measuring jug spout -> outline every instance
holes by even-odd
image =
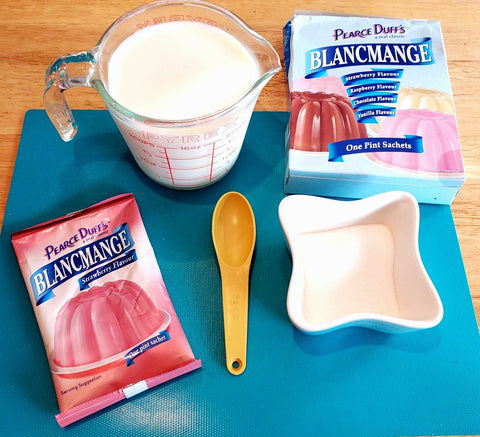
[[[245,36],[242,42],[244,43],[254,56],[256,60],[259,73],[259,78],[252,86],[251,93],[256,93],[257,97],[263,88],[274,75],[281,70],[281,66],[280,59],[277,53],[270,43],[250,28],[247,28]]]
[[[252,52],[255,56],[259,70],[260,77],[253,85],[252,92],[256,92],[258,96],[267,82],[281,70],[280,58],[279,58],[278,54],[268,41],[263,38],[252,30],[250,30],[252,37],[255,38],[255,43],[251,45]]]

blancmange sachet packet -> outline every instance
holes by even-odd
[[[290,120],[287,130],[285,192],[352,198],[360,198],[390,190],[402,189],[414,195],[420,203],[451,203],[464,181],[464,170],[443,40],[440,23],[436,21],[338,15],[316,12],[298,11],[284,29],[284,56],[288,79]]]
[[[12,242],[38,323],[48,358],[60,410],[56,417],[59,424],[65,426],[131,396],[200,367],[200,360],[195,359],[167,291],[133,194],[124,194],[63,217],[12,234]]]

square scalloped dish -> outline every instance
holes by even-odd
[[[443,317],[443,307],[436,289],[425,269],[420,256],[418,245],[419,211],[417,201],[407,192],[393,191],[354,201],[341,201],[306,195],[292,195],[283,199],[279,206],[279,217],[291,252],[293,264],[287,299],[287,310],[292,323],[299,329],[309,334],[318,334],[349,326],[366,327],[389,333],[397,333],[429,328],[437,325]]]

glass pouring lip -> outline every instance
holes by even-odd
[[[274,75],[281,70],[281,64],[278,54],[270,43],[256,32],[239,17],[230,11],[220,6],[201,0],[190,0],[186,1],[170,0],[159,0],[138,7],[127,12],[115,20],[107,29],[103,34],[97,44],[91,51],[96,61],[98,61],[98,56],[102,53],[103,47],[108,37],[117,26],[129,18],[139,14],[152,7],[165,5],[174,6],[197,6],[214,11],[224,16],[238,25],[262,44],[270,50],[275,62],[272,61],[272,68],[260,76],[255,83],[237,99],[229,105],[213,112],[196,117],[183,119],[159,119],[146,116],[137,113],[125,107],[112,97],[104,85],[103,81],[98,76],[98,68],[93,72],[91,83],[98,91],[108,106],[125,116],[139,121],[149,125],[164,126],[187,127],[196,125],[208,120],[217,119],[235,110],[250,95],[254,95],[255,90],[259,89]]]

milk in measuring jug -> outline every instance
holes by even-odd
[[[156,24],[145,28],[133,34],[120,44],[113,54],[109,62],[108,79],[108,89],[113,98],[131,111],[152,118],[171,120],[180,120],[203,116],[224,108],[238,100],[256,81],[260,75],[255,59],[239,41],[221,29],[198,22],[177,21]]]

